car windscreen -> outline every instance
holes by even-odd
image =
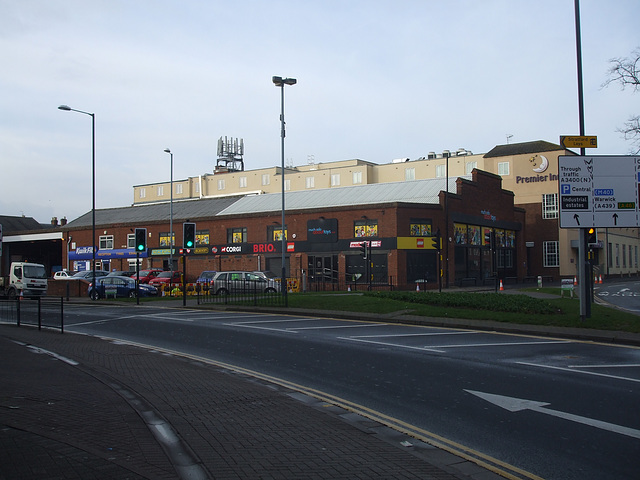
[[[23,265],[23,273],[24,277],[29,278],[43,279],[47,278],[46,272],[43,266],[37,265],[39,266],[31,265]]]

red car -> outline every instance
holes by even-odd
[[[139,271],[139,282],[142,284],[149,284],[151,280],[164,271],[160,269],[147,269]],[[134,272],[131,278],[136,279],[136,273]]]
[[[171,272],[169,271],[163,271],[149,281],[149,285],[152,285],[158,288],[162,285],[166,285],[177,286],[182,284],[182,273],[178,271]]]

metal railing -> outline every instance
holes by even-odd
[[[64,316],[63,297],[32,297],[16,298],[0,297],[0,320],[9,323],[14,323],[18,326],[24,325],[37,326],[39,330],[46,328],[60,329],[61,333],[64,333]]]
[[[286,306],[286,300],[285,293],[278,291],[274,291],[271,287],[267,292],[264,282],[254,281],[229,281],[201,285],[196,289],[198,304],[216,304],[246,306]]]

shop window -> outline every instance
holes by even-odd
[[[432,226],[430,220],[422,219],[410,219],[410,236],[422,237],[425,236],[432,236]]]
[[[169,232],[160,232],[159,235],[159,245],[161,248],[164,247],[168,247],[171,245],[175,246],[175,231],[172,236]],[[170,243],[171,238],[173,241]]]
[[[362,219],[354,222],[354,237],[358,238],[361,237],[378,237],[378,221],[369,219]]]
[[[114,248],[113,245],[114,239],[113,235],[103,235],[99,237],[99,249],[102,250],[109,250]]]
[[[513,268],[514,264],[514,251],[509,249],[500,249],[496,254],[496,262],[497,268]]]
[[[542,210],[543,219],[553,219],[558,218],[558,196],[556,192],[552,194],[543,194],[542,201]]]
[[[196,233],[196,246],[201,245],[209,245],[210,241],[210,237],[209,230],[197,230]]]
[[[559,254],[558,241],[547,241],[543,243],[543,257],[544,267],[559,267]]]
[[[247,243],[247,227],[241,227],[239,228],[231,228],[227,229],[227,243]]]
[[[267,226],[267,241],[270,242],[282,241],[282,229],[280,225],[275,226]],[[285,241],[287,238],[287,228],[285,224],[284,235]]]

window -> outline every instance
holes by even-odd
[[[358,238],[361,237],[374,237],[378,236],[378,220],[362,219],[354,222],[354,237]]]
[[[113,235],[103,235],[99,237],[99,249],[102,250],[108,250],[113,249]]]
[[[246,188],[247,186],[247,178],[246,176],[243,176],[239,177],[239,187],[242,188]]]
[[[610,243],[608,243],[607,254],[608,265],[609,267],[613,267],[613,253],[612,244]]]
[[[141,199],[146,197],[146,189],[144,188],[140,188],[139,193],[139,198],[141,198]]]
[[[477,168],[477,161],[472,161],[474,162],[466,162],[465,167],[465,171],[467,175],[470,175],[471,174],[473,169]]]
[[[305,187],[308,189],[314,188],[315,184],[315,179],[313,176],[309,176],[305,178]]]
[[[497,166],[498,168],[498,175],[500,175],[504,176],[509,175],[509,162],[499,162]]]
[[[165,247],[165,248],[170,246],[170,233],[168,232],[160,232],[159,235],[159,244],[160,248]],[[172,245],[175,246],[175,231],[172,236],[172,241],[173,239]]]
[[[195,193],[200,193],[200,183],[198,182],[196,183],[195,184]]]
[[[135,234],[133,233],[131,234],[127,234],[127,248],[131,248],[131,249],[135,248]]]
[[[615,266],[619,268],[620,266],[620,246],[621,245],[617,244],[615,246]]]
[[[637,269],[638,265],[638,246],[636,246],[634,247],[635,251],[635,266]]]
[[[247,227],[240,227],[238,228],[231,228],[227,229],[227,243],[243,243],[247,242]]]
[[[559,267],[559,256],[558,241],[547,241],[543,243],[543,257],[544,267]]]
[[[195,240],[196,242],[196,246],[201,245],[209,245],[210,241],[210,235],[209,230],[197,230],[196,232],[196,236]]]
[[[542,201],[542,213],[543,219],[553,219],[558,218],[558,196],[557,192],[552,194],[543,194]]]
[[[446,177],[446,165],[442,164],[444,165],[437,165],[436,168],[436,177]]]
[[[179,195],[183,193],[183,185],[181,183],[177,183],[179,184],[176,184],[175,193]]]
[[[627,264],[626,258],[627,260],[626,252],[626,248],[623,244],[622,247],[622,267],[625,268],[626,268]]]
[[[275,226],[267,226],[267,241],[270,242],[282,241],[282,229],[280,225]],[[284,236],[286,241],[287,237],[287,228],[285,224]]]
[[[355,184],[361,184],[362,182],[362,172],[360,171],[354,171],[352,174],[352,183]]]
[[[411,167],[413,168],[406,168],[405,171],[405,181],[415,180],[415,168]]]
[[[226,180],[224,179],[219,179],[217,183],[217,186],[218,190],[224,190],[226,186]]]
[[[496,252],[496,268],[513,268],[514,258],[514,251],[510,249],[501,249]]]
[[[331,186],[340,186],[340,174],[332,174],[331,177]]]
[[[163,185],[159,185],[157,188],[157,196],[159,196],[159,197],[164,195],[164,187]]]
[[[425,236],[432,236],[432,230],[431,221],[424,219],[410,219],[410,236],[422,237]]]
[[[262,185],[265,186],[270,184],[270,178],[269,174],[262,174]]]
[[[291,189],[291,181],[289,179],[285,179],[285,191],[290,191]]]

